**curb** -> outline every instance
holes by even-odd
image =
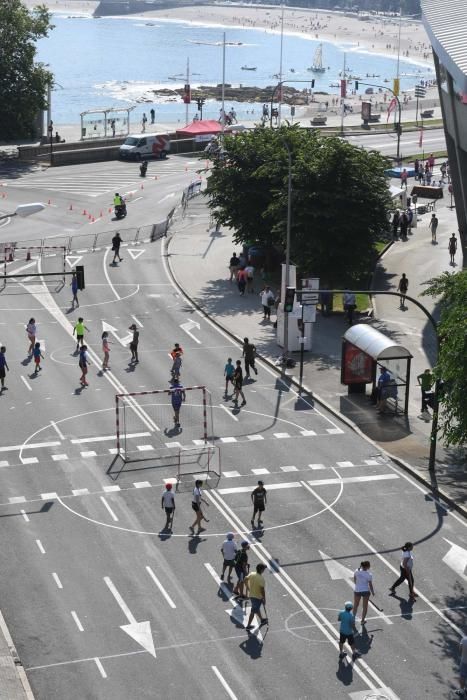
[[[34,700],[34,696],[23,666],[13,642],[5,620],[1,611],[0,612],[0,632],[4,637],[9,649],[10,655],[14,663],[17,675],[27,700]]]
[[[435,486],[427,479],[401,458],[393,454],[364,434],[358,426],[319,396],[314,394],[306,385],[302,385],[302,389],[317,403],[326,409],[334,416],[343,422],[358,435],[374,447],[385,454],[396,464],[429,490],[435,496],[441,499],[454,510],[467,519],[467,508],[456,503],[447,493]],[[172,233],[165,240],[165,252],[168,269],[174,283],[181,293],[203,316],[238,343],[242,344],[242,339],[211,316],[193,300],[178,280],[171,264],[169,249],[171,239],[176,235],[176,231],[172,229]],[[277,374],[281,375],[277,367],[270,359],[258,356],[260,360]],[[291,383],[298,389],[300,385],[296,379],[290,378]]]

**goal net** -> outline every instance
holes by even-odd
[[[177,415],[177,401],[173,388],[122,394],[116,394],[116,453],[125,463],[146,461],[150,460],[156,466],[172,466],[178,468],[180,451],[184,448],[204,448],[212,441],[213,435],[212,403],[210,392],[203,386],[183,387],[184,396]]]
[[[25,241],[21,242],[0,242],[1,285],[2,289],[9,288],[23,289],[29,286],[46,286],[52,289],[61,289],[66,282],[64,274],[67,270],[66,255],[66,245],[44,245],[39,241],[30,242]]]
[[[220,450],[218,446],[211,444],[204,445],[206,446],[181,448],[178,454],[177,483],[177,488],[186,481],[191,485],[194,480],[200,478],[203,482],[213,480],[218,481],[221,476],[221,467]]]

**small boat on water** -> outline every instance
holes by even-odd
[[[322,43],[320,43],[317,48],[315,52],[313,61],[313,65],[306,70],[317,73],[324,73],[327,69],[323,66],[322,53]]]
[[[241,70],[252,71],[256,71],[257,69],[257,67],[254,67],[245,65],[241,67]]]

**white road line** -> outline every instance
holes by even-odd
[[[284,472],[293,472],[298,471],[298,468],[296,466],[292,465],[286,465],[279,468]]]
[[[24,496],[18,496],[16,497],[12,497],[8,498],[9,503],[12,504],[24,503],[28,501],[27,500]],[[24,513],[24,511],[20,511],[23,513]]]
[[[77,496],[88,495],[89,493],[89,489],[87,488],[83,488],[79,489],[76,489],[72,490],[72,492],[73,496]]]
[[[343,468],[347,467],[351,467],[354,466],[353,462],[347,461],[336,462],[337,467]]]
[[[152,486],[150,482],[146,481],[141,481],[143,482],[134,482],[133,485],[135,489],[147,488],[151,488]]]
[[[121,487],[118,485],[104,485],[102,488],[103,491],[108,493],[113,492],[117,492],[121,490]]]
[[[21,379],[25,385],[28,390],[32,392],[32,388],[29,383],[24,376],[20,375]]]
[[[315,470],[321,470],[326,469],[325,465],[323,464],[317,463],[315,464],[310,464],[308,465],[310,469]]]
[[[121,301],[121,298],[111,281],[108,271],[108,265],[107,260],[109,251],[111,250],[110,246],[106,248],[105,253],[103,257],[103,268],[106,279],[109,286],[115,296],[117,300]],[[108,376],[107,374],[104,376]]]
[[[76,612],[72,610],[71,613],[71,615],[76,624],[77,628],[82,632],[84,631],[84,629],[82,625]]]
[[[100,498],[102,502],[108,511],[112,518],[115,522],[118,522],[119,519],[118,518],[109,505],[106,500],[103,496],[100,496]]]
[[[88,458],[97,456],[97,453],[94,451],[84,451],[80,452],[81,457],[85,459]]]
[[[54,421],[50,421],[51,426],[52,426],[57,433],[60,439],[64,441],[65,437],[57,425]]]
[[[228,444],[235,443],[237,442],[237,438],[233,437],[221,437],[220,440],[223,444]]]
[[[56,455],[52,455],[52,460],[55,461],[66,461],[69,459],[67,455],[65,454],[54,454]]]
[[[158,579],[155,574],[149,566],[146,566],[146,569],[149,575],[157,586],[169,605],[173,609],[177,608],[175,604]]]
[[[137,446],[137,450],[142,452],[147,451],[152,451],[156,449],[152,446],[153,445],[147,444],[143,445],[139,445]]]
[[[23,465],[37,463],[39,461],[37,457],[28,457],[26,458],[21,458],[21,461]]]
[[[50,500],[58,498],[58,496],[56,492],[49,492],[45,493],[42,493],[40,496],[42,500]]]
[[[30,520],[28,516],[24,510],[22,508],[21,511],[20,511],[23,517],[26,522],[30,522]]]
[[[237,470],[234,470],[230,471],[223,471],[222,474],[225,478],[230,478],[239,477],[241,476],[240,472],[236,471]]]
[[[237,700],[237,696],[235,695],[225,679],[224,678],[216,666],[211,666],[212,669],[214,673],[220,682],[227,694],[231,700]]]
[[[283,432],[285,433],[275,433],[273,434],[276,439],[285,439],[290,438],[290,435],[291,434]]]
[[[63,586],[58,576],[54,571],[52,574],[52,576],[56,584],[59,589],[63,589]]]
[[[102,677],[102,678],[106,679],[107,677],[107,675],[101,662],[99,658],[95,657],[94,660],[100,673]]]
[[[218,489],[217,492],[222,495],[230,494],[243,493],[251,492],[252,488],[251,486],[240,486],[242,487],[237,487],[221,489]],[[285,483],[271,484],[268,485],[268,491],[273,490],[285,489],[290,488],[299,488],[303,485],[299,482],[283,482]]]
[[[247,438],[249,441],[253,441],[264,440],[264,436],[255,434],[253,435],[248,435]]]
[[[143,328],[144,327],[143,325],[135,315],[131,315],[131,317],[139,327]]]
[[[69,441],[73,444],[91,443],[95,442],[115,440],[115,435],[110,435],[108,436],[103,436],[91,437],[76,439],[72,439]],[[126,435],[126,438],[133,438],[146,437],[152,434],[149,432],[141,432],[137,433],[130,433]]]
[[[44,548],[40,540],[38,538],[36,541],[37,547],[38,545],[39,551],[43,554],[45,554],[46,553]]]
[[[9,462],[7,460],[3,460],[1,461],[0,462],[0,468],[7,467],[9,466]]]
[[[238,422],[239,420],[232,412],[232,411],[227,408],[224,404],[219,404],[219,407],[223,409],[234,421]]]
[[[52,447],[60,445],[60,442],[56,441],[49,441],[51,442],[35,443],[28,443],[17,445],[13,445],[0,447],[0,452],[14,451],[18,450],[33,449],[44,447]]]
[[[261,475],[268,474],[271,472],[266,468],[255,468],[251,469],[252,473],[256,475]]]
[[[307,482],[312,486],[316,486],[338,484],[344,483],[343,484],[367,482],[387,480],[397,479],[400,477],[396,474],[383,474],[379,475],[373,475],[356,477],[334,478],[324,479],[311,481]],[[269,490],[272,486],[268,486]]]

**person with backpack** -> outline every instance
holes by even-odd
[[[232,592],[240,598],[244,598],[244,580],[249,571],[248,554],[249,542],[245,540],[242,540],[240,549],[236,553],[234,561],[236,576],[237,574],[237,582]]]
[[[251,496],[251,500],[253,504],[253,513],[252,517],[251,522],[252,527],[254,528],[254,522],[256,514],[258,514],[258,530],[264,521],[262,519],[267,501],[267,492],[264,486],[264,482],[260,479],[256,488],[252,491]]]
[[[254,344],[250,343],[248,338],[246,337],[244,338],[242,355],[244,358],[245,372],[245,376],[249,378],[250,376],[250,366],[257,376],[258,372],[255,365],[256,348]]]
[[[226,538],[221,547],[221,551],[223,556],[223,566],[221,575],[220,577],[223,581],[227,568],[229,569],[227,578],[229,582],[235,565],[235,559],[238,549],[237,545],[234,539],[234,534],[230,532],[226,534]]]
[[[402,273],[401,279],[399,281],[397,290],[401,293],[400,300],[400,308],[404,309],[405,305],[406,295],[408,290],[409,282],[407,278],[405,273]]]

